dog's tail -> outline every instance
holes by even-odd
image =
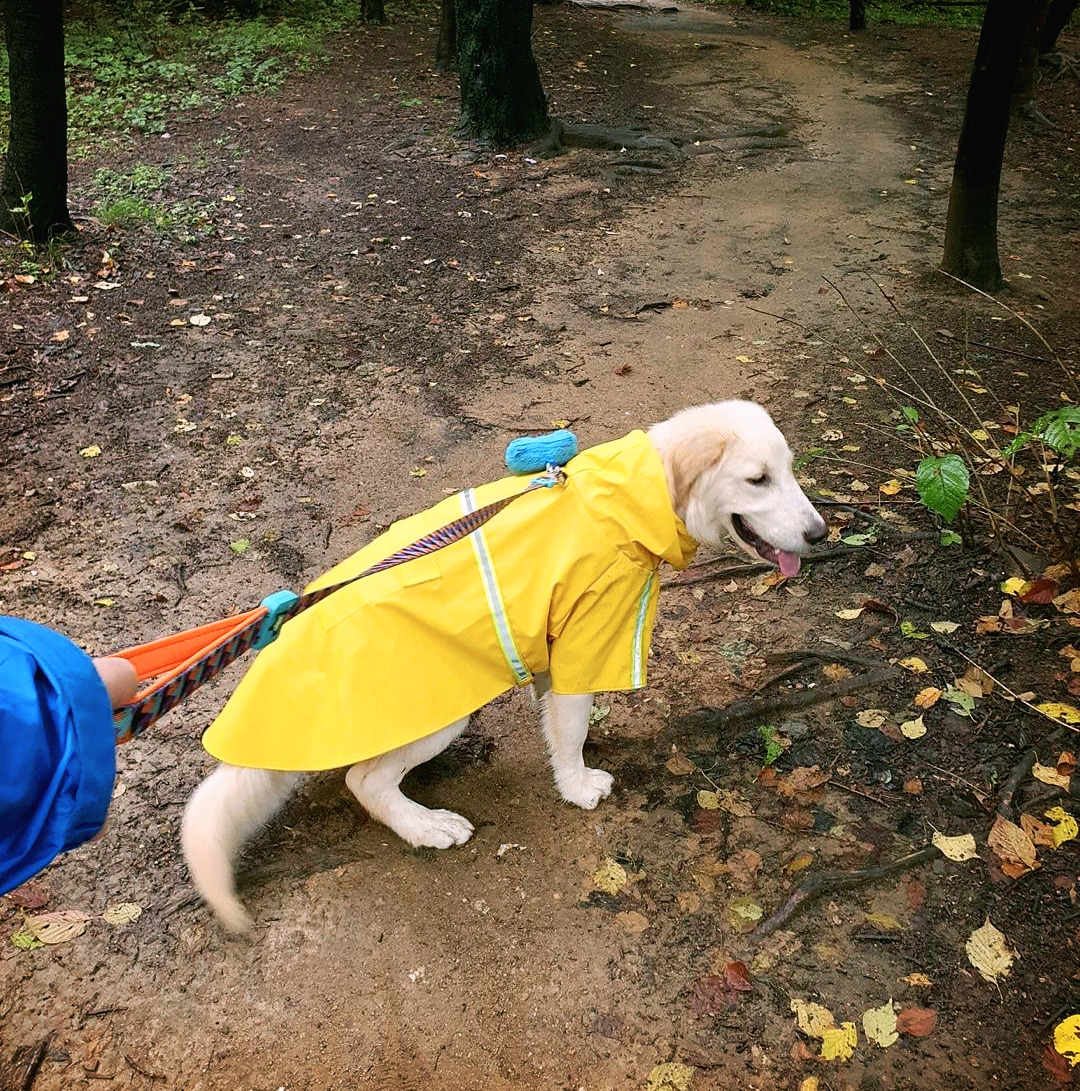
[[[302,774],[239,767],[222,764],[195,790],[184,811],[181,830],[182,848],[192,880],[203,898],[229,932],[243,932],[250,929],[252,920],[236,894],[233,861],[240,848],[284,804]]]

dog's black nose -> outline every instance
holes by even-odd
[[[814,529],[805,531],[803,536],[807,544],[815,544],[823,540],[827,537],[828,531],[827,525],[822,520]]]

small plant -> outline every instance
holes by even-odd
[[[762,739],[764,747],[763,765],[767,767],[775,763],[783,753],[785,748],[774,726],[762,724],[757,729],[757,734]]]

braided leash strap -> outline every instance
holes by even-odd
[[[563,468],[551,465],[543,476],[534,478],[525,489],[471,512],[430,533],[347,580],[298,596],[286,590],[269,595],[259,607],[221,621],[114,654],[132,662],[140,680],[155,679],[154,683],[138,693],[132,703],[117,711],[114,717],[117,743],[131,741],[248,650],[262,648],[273,641],[285,622],[339,590],[369,576],[442,549],[467,537],[515,500],[539,488],[551,488],[565,480]]]

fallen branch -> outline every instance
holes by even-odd
[[[1031,747],[1014,768],[1002,786],[994,813],[1011,822],[1016,823],[1015,808],[1013,804],[1014,798],[1021,785],[1031,773],[1038,757],[1037,750]],[[1051,745],[1060,740],[1064,733],[1060,728],[1049,733],[1041,742],[1042,746]]]
[[[886,864],[851,873],[829,872],[808,879],[795,891],[783,906],[754,931],[755,938],[762,938],[781,928],[796,914],[823,895],[831,894],[893,875],[939,858],[943,855],[936,846],[929,845],[913,853]]]
[[[717,729],[752,718],[763,718],[813,706],[856,691],[878,685],[898,677],[901,672],[895,668],[886,668],[845,679],[832,685],[803,690],[767,699],[746,699],[733,702],[723,709],[700,709],[690,717],[705,727]]]

